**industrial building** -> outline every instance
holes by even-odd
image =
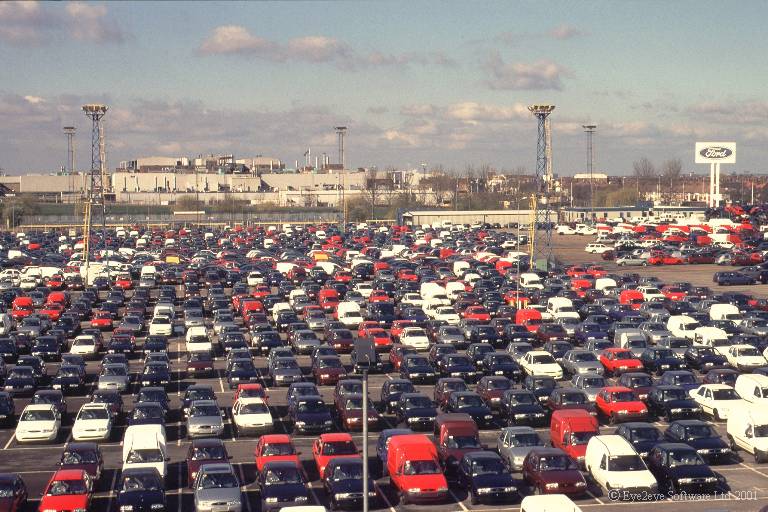
[[[454,224],[470,224],[478,222],[494,224],[498,223],[503,226],[511,224],[529,224],[531,220],[531,210],[467,210],[463,211],[445,210],[419,210],[402,212],[399,219],[400,223],[415,226],[438,223],[448,221]],[[549,222],[557,222],[557,212],[550,212]]]

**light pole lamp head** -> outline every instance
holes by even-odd
[[[106,105],[100,104],[85,104],[82,108],[86,115],[103,115],[107,112],[108,108]]]
[[[64,129],[63,130],[66,134],[75,133],[76,129],[74,126],[66,126],[62,128]]]
[[[588,124],[586,125],[582,125],[583,129],[587,132],[593,132],[597,127],[597,125],[592,124]]]
[[[528,110],[535,115],[543,115],[545,116],[550,114],[556,107],[553,105],[536,104],[528,106]]]
[[[347,130],[347,127],[345,126],[337,126],[333,128],[338,132],[343,132]]]

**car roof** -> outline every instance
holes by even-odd
[[[321,434],[319,438],[322,442],[349,441],[352,441],[352,436],[348,433],[328,433],[324,434]]]
[[[83,480],[86,474],[86,471],[82,469],[58,469],[51,478],[51,480]]]

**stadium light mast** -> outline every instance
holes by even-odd
[[[582,125],[582,126],[586,135],[587,167],[587,173],[589,174],[590,192],[590,213],[593,218],[594,216],[594,196],[593,173],[594,162],[593,147],[593,136],[597,127],[597,125],[592,124]]]
[[[550,162],[551,158],[549,114],[555,109],[554,105],[535,104],[528,106],[529,111],[537,118],[537,154],[534,187],[530,202],[531,210],[531,220],[529,230],[530,267],[535,269],[537,257],[548,268],[552,263],[552,245],[551,241],[552,229],[550,222],[550,196],[553,179]],[[540,226],[544,240],[538,240],[536,234]]]

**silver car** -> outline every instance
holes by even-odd
[[[639,325],[639,328],[650,344],[658,344],[662,339],[671,337],[672,335],[671,331],[667,329],[664,324],[655,322],[644,322]]]
[[[544,443],[534,429],[528,426],[515,426],[513,427],[506,427],[501,430],[497,439],[497,450],[501,456],[508,464],[513,471],[518,471],[522,469],[523,462],[530,451],[537,447],[543,447]]]
[[[215,401],[211,400],[196,400],[191,402],[187,418],[187,436],[191,438],[196,437],[216,437],[222,434],[224,430],[224,425],[222,416],[222,412]]]
[[[589,373],[593,373],[601,375],[604,373],[604,368],[593,351],[577,349],[567,351],[560,362],[565,372],[572,375],[576,375]]]
[[[218,335],[222,330],[225,326],[230,327],[237,327],[237,325],[233,315],[229,314],[222,314],[217,316],[213,323],[213,327],[214,333]]]
[[[191,327],[201,326],[205,326],[205,321],[203,311],[199,309],[187,309],[184,313],[184,325],[187,330]]]
[[[647,259],[636,255],[629,254],[618,257],[615,261],[618,266],[647,266],[648,264]]]
[[[657,346],[659,348],[666,348],[672,350],[677,356],[683,357],[688,348],[692,346],[692,340],[687,338],[677,337],[672,336],[658,341]]]
[[[321,342],[314,331],[310,330],[297,330],[292,337],[292,343],[293,348],[297,354],[310,354],[314,348],[320,346]]]
[[[463,334],[460,328],[453,326],[442,326],[438,328],[437,337],[437,343],[444,343],[459,346],[466,343],[466,339]]]
[[[203,464],[199,469],[193,485],[194,491],[195,512],[242,512],[242,495],[239,481],[231,464],[224,463],[222,464]]]
[[[572,386],[583,391],[587,396],[590,402],[594,402],[598,393],[605,387],[609,386],[609,383],[603,375],[586,373],[588,374],[582,374],[574,375],[571,381]]]
[[[127,366],[121,363],[113,363],[104,365],[98,378],[97,385],[97,389],[102,390],[116,390],[120,392],[123,392],[127,390],[130,383],[130,378]]]

